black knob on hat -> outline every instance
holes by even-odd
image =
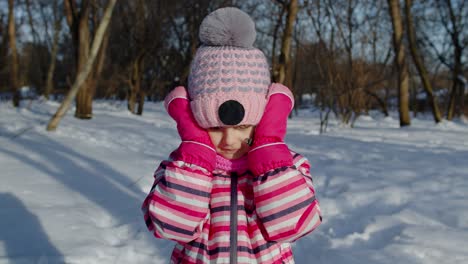
[[[229,100],[220,105],[218,109],[218,115],[221,121],[226,125],[236,125],[240,123],[243,119],[245,114],[244,106],[243,108],[242,104],[237,101],[233,100]]]

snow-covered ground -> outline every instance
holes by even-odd
[[[13,108],[10,102],[0,102],[0,263],[167,263],[173,247],[173,242],[155,239],[146,231],[140,210],[140,206],[152,183],[152,173],[157,166],[179,143],[174,123],[164,111],[162,104],[146,103],[143,117],[127,113],[125,102],[94,102],[94,119],[86,121],[73,118],[73,109],[69,111],[56,132],[45,132],[46,123],[58,107],[57,102],[26,101],[19,110]],[[430,118],[413,119],[411,127],[400,129],[397,116],[384,118],[377,113],[359,118],[354,129],[342,127],[332,120],[327,135],[318,135],[319,121],[316,114],[303,109],[299,117],[290,120],[287,141],[291,148],[305,155],[311,162],[316,189],[323,213],[324,223],[316,230],[293,245],[296,263],[344,263],[348,264],[393,263],[468,263],[468,124],[462,121],[434,124]]]

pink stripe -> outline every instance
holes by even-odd
[[[157,197],[165,201],[164,205],[168,206],[170,210],[172,207],[176,206],[188,209],[192,211],[203,212],[207,211],[208,207],[208,199],[206,198],[200,202],[201,206],[199,206],[194,203],[188,203],[181,201],[174,200],[173,198],[169,196],[163,195],[163,193],[155,192],[153,197]],[[152,198],[151,204],[157,207],[158,206],[159,200]],[[194,201],[195,200],[191,197],[188,198]],[[169,192],[174,194],[176,192]],[[167,205],[169,204],[170,206]]]
[[[262,202],[270,199],[274,198],[277,200],[290,195],[297,192],[296,188],[300,190],[304,188],[308,188],[308,187],[305,183],[304,179],[298,177],[290,182],[286,185],[276,185],[272,186],[269,188],[262,190],[261,195],[256,195],[255,200],[258,206],[262,206]],[[301,187],[303,188],[298,188]]]
[[[261,219],[283,211],[313,196],[314,192],[310,179],[303,176],[302,172],[309,175],[309,162],[305,159],[299,168],[302,173],[297,173],[283,183],[274,185],[254,194],[253,189],[259,187],[251,185],[251,181],[239,181],[238,204],[247,208],[256,206],[259,211],[269,205],[271,209],[258,215],[257,221],[247,222],[247,211],[238,211],[238,234],[249,238],[260,237],[256,242],[238,240],[238,246],[245,247],[253,249],[267,244],[267,240],[284,241],[292,242],[314,230],[321,222],[310,223],[320,215],[320,209],[317,201],[296,210],[283,215],[277,215],[276,219],[263,223]],[[208,213],[208,201],[213,208],[230,205],[230,180],[222,177],[212,177],[197,167],[187,167],[179,168],[180,162],[169,162],[166,169],[183,175],[181,179],[165,176],[167,182],[211,193],[211,198],[196,197],[184,191],[165,187],[160,184],[160,189],[178,197],[183,197],[206,205],[207,207],[199,208],[194,207],[189,201],[185,202],[176,201],[157,192],[150,194],[143,203],[142,207],[144,214],[144,219],[148,219],[150,215],[155,216],[159,220],[186,231],[195,230]],[[218,247],[230,247],[230,242],[213,242],[217,238],[225,238],[230,236],[230,220],[213,223],[208,222],[203,223],[202,230],[190,236],[166,229],[161,234],[155,227],[153,222],[148,221],[148,229],[157,237],[163,238],[172,235],[179,237],[185,249],[174,249],[171,260],[177,264],[183,259],[182,263],[201,263],[201,260],[188,257],[186,253],[191,252],[202,259],[216,262],[217,258],[224,257],[229,258],[229,251],[210,256],[206,250],[191,246],[187,242],[193,241],[206,245],[209,251]],[[249,263],[260,262],[260,258],[264,256],[269,258],[274,251],[280,249],[280,242],[253,255],[247,252],[238,252],[238,256],[247,258]],[[290,247],[285,247],[280,254],[275,256],[271,259],[261,263],[292,263],[293,259]],[[167,211],[183,219],[194,221],[189,224],[184,220],[179,222],[167,215],[156,215],[148,210],[150,205],[155,206],[162,211]],[[303,190],[305,195],[296,198],[284,205],[278,207],[278,201],[296,194]],[[212,185],[212,187],[201,184],[192,184],[183,177],[196,177]],[[211,219],[221,216],[229,216],[230,211],[220,211],[210,215]],[[280,223],[284,223],[288,226],[272,232],[271,228]],[[291,168],[271,178],[280,177],[294,169]],[[216,203],[212,200],[223,197],[227,198]],[[208,234],[209,241],[203,238],[200,233]],[[300,160],[303,156],[296,156],[295,163]],[[291,221],[291,218],[297,218],[297,221]],[[252,177],[252,175],[245,175],[245,177]],[[258,213],[254,211],[250,215]]]
[[[282,241],[289,239],[293,237],[299,237],[304,235],[313,230],[317,225],[314,225],[312,229],[308,230],[304,229],[313,218],[316,214],[311,213],[316,204],[316,202],[314,202],[311,206],[310,205],[299,220],[295,228],[286,227],[275,231],[275,232],[270,233],[270,237],[275,240]]]
[[[298,156],[297,157],[293,159],[293,163],[295,164],[302,159],[304,159],[304,163],[303,161],[300,165],[299,163],[299,167],[303,167],[303,168],[307,169],[308,172],[310,168],[310,164],[307,163],[307,159],[306,161],[302,155],[300,155]]]
[[[188,214],[184,211],[175,210],[171,207],[158,203],[150,203],[162,211],[166,211],[171,213],[179,217],[185,218],[190,221],[197,221],[201,219],[199,216],[190,215]],[[152,214],[150,215],[159,216],[158,214],[154,213],[154,211],[148,211]],[[201,210],[200,213],[202,212]]]
[[[164,230],[162,234],[158,229],[154,229],[154,235],[159,238],[166,238],[170,236],[175,236],[182,240],[187,242],[191,240],[193,238],[190,236],[179,233],[174,232],[170,230]]]
[[[192,194],[184,191],[176,190],[178,189],[169,188],[161,184],[157,186],[159,188],[165,192],[172,194],[179,197],[183,197],[189,199],[200,202],[200,203],[204,203],[208,205],[209,199],[208,197],[204,197],[197,195]],[[162,194],[163,193],[159,192],[158,193],[159,196],[163,196],[167,198],[167,199],[174,199],[170,197]],[[188,204],[188,206],[192,206],[192,204]]]
[[[202,173],[202,169],[199,167],[195,165],[191,167],[186,166],[182,168],[173,163],[171,164],[166,166],[166,170],[167,170],[184,175],[188,177],[192,177],[197,178],[201,180],[207,181],[207,182],[212,180],[212,176]]]
[[[176,205],[172,203],[170,203],[158,196],[155,196],[154,199],[152,199],[154,202],[159,203],[164,206],[165,206],[172,211],[177,211],[184,212],[184,214],[195,217],[203,218],[206,216],[207,210],[205,211],[195,211],[190,209],[194,207],[189,208],[182,206]]]
[[[309,192],[309,195],[302,196],[289,203],[286,203],[282,205],[272,206],[272,209],[262,212],[261,215],[263,217],[282,211],[291,207],[299,203],[303,202],[308,199],[312,197],[312,196]],[[257,213],[259,210],[261,211],[265,205],[263,206],[257,206]],[[266,205],[275,205],[276,202],[277,204],[277,201],[269,203]]]
[[[156,218],[160,221],[165,222],[163,223],[168,223],[176,227],[181,228],[188,231],[192,231],[200,224],[198,223],[197,223],[193,226],[188,225],[185,223],[180,222],[173,219],[168,218],[161,214],[158,214]],[[194,222],[196,222],[195,220]],[[162,228],[164,228],[163,226]],[[178,232],[177,234],[179,234]],[[200,221],[201,223],[201,220]]]
[[[212,195],[216,195],[221,194],[227,195],[230,194],[230,187],[213,187],[212,190]]]

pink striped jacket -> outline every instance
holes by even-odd
[[[319,205],[316,199],[311,176],[309,172],[310,166],[306,158],[292,151],[294,166],[277,168],[257,177],[253,176],[247,168],[247,157],[234,161],[229,161],[218,155],[216,169],[211,173],[198,166],[174,160],[163,161],[154,174],[155,180],[153,186],[142,207],[146,224],[149,230],[158,238],[170,239],[178,242],[172,254],[170,263],[294,263],[290,243],[312,231],[321,223],[321,215]]]

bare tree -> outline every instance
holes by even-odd
[[[277,50],[277,40],[279,33],[281,27],[283,23],[284,14],[286,10],[287,7],[285,2],[284,1],[280,1],[274,0],[273,2],[279,4],[280,10],[278,13],[275,23],[274,29],[273,32],[272,49],[271,54],[272,54],[271,59],[271,67],[273,71],[273,80],[276,81],[275,77],[276,78],[278,77],[279,73],[277,69],[277,58],[276,54]]]
[[[53,81],[54,73],[56,65],[56,60],[58,52],[59,44],[59,34],[61,30],[61,24],[62,20],[59,14],[58,5],[58,0],[54,0],[52,5],[53,17],[54,26],[53,31],[53,37],[51,45],[51,52],[50,63],[47,72],[47,76],[46,83],[44,91],[44,95],[46,99],[49,99],[49,96],[52,91],[53,87]],[[41,7],[41,13],[44,23],[46,30],[47,26],[46,16]]]
[[[114,25],[114,29],[123,33],[121,34],[116,34],[115,38],[123,44],[126,44],[126,51],[124,55],[120,54],[119,64],[121,64],[121,75],[120,79],[124,81],[125,85],[129,87],[127,95],[128,103],[127,105],[130,112],[140,115],[143,113],[143,107],[147,88],[143,86],[143,77],[146,70],[145,61],[155,58],[151,54],[159,53],[157,48],[162,46],[161,42],[165,34],[161,32],[163,16],[159,15],[161,14],[160,2],[156,4],[151,1],[139,0],[137,1],[127,2],[120,5],[118,10],[120,19]],[[111,48],[111,52],[121,52],[122,45],[115,45]],[[138,109],[135,108],[138,102]]]
[[[400,123],[401,127],[410,125],[409,104],[409,75],[408,66],[406,60],[403,38],[404,31],[403,23],[401,15],[399,0],[388,0],[389,10],[393,28],[393,40],[395,55],[395,66],[397,70],[398,78],[399,111]]]
[[[433,93],[432,85],[430,82],[428,74],[425,66],[419,54],[419,50],[416,41],[416,35],[414,29],[413,20],[411,12],[412,0],[405,0],[405,12],[407,33],[411,55],[418,71],[421,81],[426,92],[427,97],[432,108],[433,117],[435,122],[438,123],[440,122],[442,118],[438,105],[437,100]]]
[[[292,37],[295,23],[298,10],[298,4],[297,0],[291,0],[285,5],[287,6],[286,11],[287,13],[286,18],[286,22],[281,42],[281,50],[279,59],[278,64],[278,77],[274,79],[280,83],[282,83],[290,87],[291,85],[290,83],[286,83],[287,79],[287,74],[291,74],[290,72],[290,57]]]
[[[432,59],[433,80],[442,85],[441,88],[447,88],[448,92],[448,96],[444,96],[446,107],[446,117],[450,120],[454,117],[460,115],[464,110],[464,103],[468,98],[464,94],[464,89],[461,80],[467,60],[468,34],[467,26],[468,22],[468,1],[435,0],[431,1],[418,2],[418,6],[422,14],[418,20],[423,24],[418,30],[418,35],[422,44],[421,48],[424,48],[428,58]],[[441,75],[443,79],[449,78],[451,82],[447,84],[444,80],[440,80]],[[446,70],[450,76],[446,76]]]
[[[450,68],[452,72],[452,85],[450,99],[447,111],[447,119],[450,120],[455,116],[460,116],[463,112],[465,96],[464,87],[460,80],[460,76],[462,76],[463,68],[462,59],[464,50],[468,45],[468,35],[462,30],[468,26],[463,24],[467,22],[467,1],[459,1],[446,0],[442,1],[436,1],[443,25],[451,40],[453,49],[453,61]],[[453,6],[457,4],[457,8]]]
[[[36,29],[32,13],[31,8],[31,0],[25,0],[27,16],[28,16],[28,21],[29,25],[33,38],[33,42],[36,43],[38,42],[39,38],[39,36],[36,30]]]
[[[91,0],[83,0],[80,4],[75,0],[64,0],[65,7],[66,19],[69,26],[75,51],[76,67],[76,73],[82,71],[86,64],[87,60],[90,55],[90,45],[92,37],[92,33],[90,27],[90,17],[94,23],[97,24],[97,6],[93,4]],[[80,89],[76,97],[76,106],[75,117],[82,119],[88,119],[92,118],[92,103],[95,91],[96,83],[96,79],[99,75],[102,69],[102,64],[107,46],[107,36],[105,33],[103,36],[104,41],[102,42],[103,46],[100,49],[95,67],[96,67],[88,77],[83,84],[84,87]]]
[[[16,46],[16,32],[14,12],[14,0],[8,0],[8,6],[9,10],[8,15],[8,34],[9,38],[10,60],[10,89],[13,95],[13,104],[15,107],[19,107],[20,98],[18,88],[19,90],[18,75],[18,65],[19,65]]]
[[[90,55],[87,59],[85,64],[83,68],[78,72],[77,77],[67,96],[49,122],[47,129],[48,131],[52,131],[56,129],[60,121],[68,110],[72,101],[75,97],[79,91],[83,84],[87,78],[93,66],[95,60],[98,54],[104,38],[106,33],[107,28],[111,18],[113,9],[117,0],[109,0],[106,7],[101,21],[96,31],[91,47]]]

